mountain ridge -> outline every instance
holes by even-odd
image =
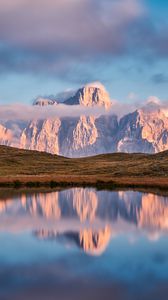
[[[168,118],[164,113],[159,104],[151,102],[131,113],[126,114],[119,120],[117,116],[113,113],[113,103],[105,89],[100,83],[91,83],[77,90],[77,92],[62,103],[60,107],[65,106],[70,108],[68,117],[59,116],[51,117],[38,117],[26,122],[23,126],[18,120],[10,122],[0,121],[0,144],[26,149],[42,151],[69,157],[79,157],[92,156],[105,153],[119,152],[134,153],[138,152],[147,153],[157,153],[168,149]],[[47,98],[38,97],[33,104],[37,106],[44,112],[47,106],[52,106],[52,110],[58,111],[59,103],[53,97]],[[99,108],[103,109],[99,113],[86,115],[82,110],[78,116],[74,116],[71,113],[72,106],[82,108]]]

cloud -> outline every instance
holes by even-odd
[[[145,59],[146,62],[156,61],[155,57],[159,58],[166,58],[168,54],[168,26],[163,22],[157,23],[152,15],[146,0],[47,0],[0,0],[0,74],[7,72],[22,73],[29,73],[37,75],[53,76],[72,83],[82,83],[99,80],[107,76],[109,82],[109,74],[104,75],[103,70],[107,69],[109,65],[113,66],[113,62],[122,57],[138,59]],[[165,82],[165,77],[157,75],[151,80],[155,83]]]
[[[168,117],[168,103],[167,101],[163,101],[159,98],[155,96],[149,96],[145,102],[143,103],[143,107],[145,108],[150,112],[154,111],[159,110],[163,113],[164,113],[165,116]]]
[[[108,113],[112,113],[116,115],[120,118],[127,114],[131,113],[139,109],[145,109],[145,110],[150,112],[155,111],[159,109],[160,110],[168,117],[168,103],[167,101],[163,101],[159,98],[156,96],[149,96],[146,100],[142,99],[140,100],[139,98],[129,99],[131,100],[130,103],[122,103],[118,101],[113,101],[113,105],[110,112]]]
[[[52,118],[73,117],[78,117],[82,115],[84,115],[88,116],[92,115],[96,116],[108,113],[110,113],[111,112],[106,112],[104,108],[102,107],[86,107],[78,105],[70,106],[63,104],[45,106],[45,107],[34,106],[21,104],[13,104],[9,105],[0,105],[0,120],[4,122],[5,120],[5,122],[9,120],[28,120],[26,121],[32,120],[36,120],[40,119],[42,120],[48,118]]]
[[[128,100],[133,100],[131,101],[135,100],[134,101],[138,99],[138,95],[136,93],[132,92],[130,92],[127,97]]]
[[[91,51],[95,52],[114,52],[121,47],[124,37],[126,29],[134,20],[141,16],[143,10],[139,0],[90,0],[47,0],[39,0],[29,1],[31,0],[14,1],[15,5],[11,5],[11,0],[1,0],[0,23],[0,38],[8,43],[12,45],[24,47],[28,49],[43,53],[47,51],[50,53],[57,51],[59,53],[64,53],[68,52],[73,54],[80,53],[86,54]]]
[[[168,76],[162,73],[158,73],[154,75],[153,75],[151,79],[153,83],[158,84],[163,84],[168,83]]]
[[[0,73],[10,72],[21,73],[28,72],[36,75],[40,74],[54,76],[69,82],[76,83],[84,83],[90,81],[100,80],[102,77],[102,70],[111,65],[116,58],[131,56],[133,58],[144,59],[149,62],[155,61],[154,57],[166,58],[168,53],[168,26],[161,22],[158,26],[152,16],[145,0],[47,0],[0,0]],[[155,83],[165,82],[165,77],[157,75],[151,80]]]
[[[38,106],[28,105],[15,103],[15,104],[4,105],[0,105],[0,123],[5,124],[9,122],[8,126],[15,126],[15,123],[10,123],[11,121],[15,121],[20,122],[20,126],[22,125],[22,121],[28,122],[32,120],[43,120],[49,118],[63,118],[65,117],[74,118],[82,116],[80,115],[93,116],[97,117],[101,115],[116,115],[120,118],[141,108],[145,108],[153,110],[160,109],[168,118],[168,103],[163,101],[155,96],[151,96],[144,100],[137,100],[135,99],[129,103],[122,103],[115,99],[111,99],[112,105],[110,109],[106,110],[102,107],[95,106],[93,107],[86,107],[78,105],[69,106],[62,103],[42,107]],[[55,96],[46,96],[45,99],[56,99]],[[66,93],[62,93],[66,98]]]
[[[149,96],[146,102],[148,104],[153,103],[154,104],[161,105],[161,101],[158,97],[154,96]]]
[[[69,98],[75,95],[75,94],[77,90],[72,89],[68,89],[63,92],[59,92],[61,93],[56,94],[55,99],[56,100],[59,102],[63,102]]]
[[[127,42],[130,27],[132,27],[135,21],[143,16],[144,12],[144,8],[139,0],[66,0],[36,0],[32,1],[28,0],[15,0],[11,2],[10,0],[1,0],[0,21],[0,58],[1,72],[8,71],[25,72],[23,71],[36,72],[44,72],[52,74],[59,74],[59,76],[66,76],[70,78],[73,72],[80,73],[80,66],[76,67],[76,63],[83,65],[102,60],[106,57],[124,54],[128,47]],[[86,71],[85,78],[91,77],[91,73]]]
[[[106,90],[104,85],[100,82],[98,81],[94,81],[96,82],[91,82],[86,84],[85,86],[89,88],[90,87],[91,87],[94,88],[92,87],[98,88],[102,90]]]

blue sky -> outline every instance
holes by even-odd
[[[167,18],[168,8],[168,0],[56,0],[6,0],[0,0],[0,104],[13,102],[31,103],[32,99],[39,95],[55,95],[63,90],[74,89],[88,82],[101,81],[110,93],[111,97],[123,102],[142,101],[152,95],[156,96],[166,101],[168,97],[167,87],[168,83],[168,22]]]

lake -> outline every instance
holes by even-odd
[[[150,193],[131,191],[105,191],[88,188],[74,188],[57,191],[42,191],[28,192],[5,190],[0,190],[0,300],[11,300],[53,300],[58,299],[79,300],[110,299],[118,300],[167,299],[168,291],[168,197]]]

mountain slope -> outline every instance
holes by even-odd
[[[119,128],[117,136],[117,152],[134,152],[155,153],[160,152],[168,149],[168,119],[160,109],[156,104],[156,106],[152,104],[148,104],[147,106],[123,117],[119,123]]]
[[[60,118],[32,121],[21,134],[19,147],[21,148],[34,150],[45,151],[53,154],[57,154],[69,157],[81,157],[99,154],[117,152],[136,153],[134,152],[151,153],[157,153],[163,151],[168,150],[168,119],[158,107],[151,111],[145,107],[125,116],[118,122],[117,116],[113,115],[96,116],[85,116]],[[12,143],[5,143],[8,145],[12,145]]]

